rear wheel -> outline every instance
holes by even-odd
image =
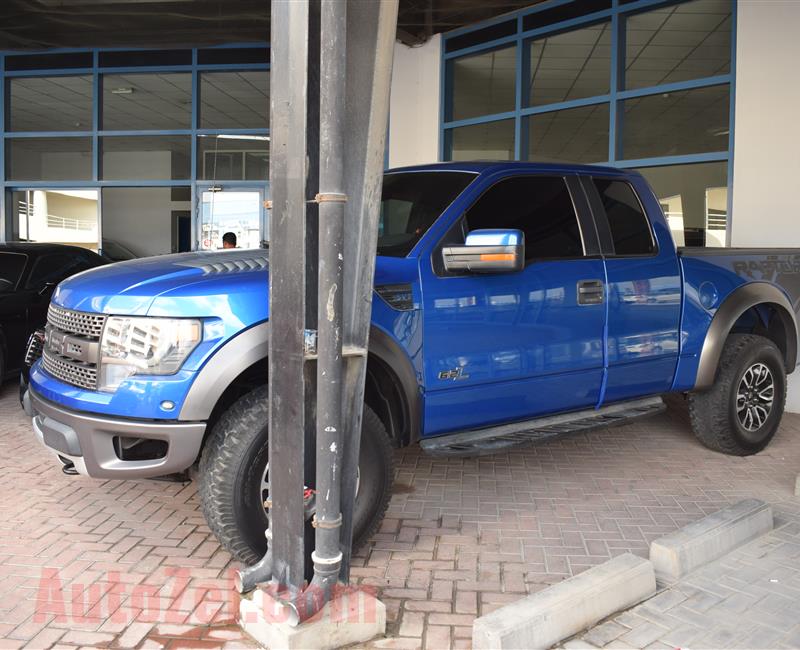
[[[268,445],[268,405],[267,386],[255,389],[235,402],[223,415],[212,430],[201,457],[198,480],[202,509],[209,526],[224,547],[238,560],[251,565],[262,557],[266,549],[265,530],[268,522],[264,502],[269,492]],[[353,525],[353,549],[360,548],[377,530],[388,506],[393,478],[393,450],[382,423],[372,410],[365,404],[362,425],[358,482]],[[313,493],[306,491],[306,516],[309,521],[314,512]],[[313,547],[313,528],[306,526],[307,556]]]
[[[711,390],[689,394],[689,411],[692,427],[697,438],[710,449],[733,455],[743,456],[757,453],[765,448],[774,436],[780,424],[784,409],[786,396],[786,371],[781,353],[772,341],[762,336],[747,334],[733,334],[726,341],[715,382]]]

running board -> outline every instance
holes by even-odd
[[[491,454],[521,445],[535,442],[564,434],[601,427],[624,424],[632,420],[660,412],[666,408],[660,396],[617,403],[597,409],[590,409],[479,429],[447,434],[423,440],[419,444],[427,454],[439,456],[475,456]]]

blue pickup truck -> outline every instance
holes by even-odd
[[[392,447],[420,444],[428,453],[450,455],[482,454],[569,431],[622,421],[654,411],[670,393],[686,396],[693,431],[704,445],[724,453],[748,456],[763,449],[776,433],[785,407],[786,377],[797,366],[800,250],[676,249],[656,196],[638,173],[603,167],[517,163],[449,163],[394,170],[385,174],[378,243],[354,537],[357,546],[375,530],[387,508],[392,482]],[[35,434],[68,471],[105,479],[156,477],[190,470],[198,481],[203,510],[213,531],[237,559],[251,563],[264,553],[265,499],[270,486],[267,456],[268,253],[259,249],[174,255],[124,262],[80,274],[60,284],[50,304],[43,354],[32,366],[24,404],[32,419]]]

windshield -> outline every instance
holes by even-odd
[[[475,178],[474,174],[464,172],[434,171],[429,172],[404,172],[392,173],[384,175],[378,238],[378,255],[397,257],[405,257],[446,208]]]
[[[0,252],[0,293],[13,291],[20,279],[27,260],[27,255],[19,253],[5,252]]]

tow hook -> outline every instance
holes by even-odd
[[[62,465],[62,471],[65,475],[74,476],[80,475],[75,467],[73,462],[61,456],[58,457]]]

